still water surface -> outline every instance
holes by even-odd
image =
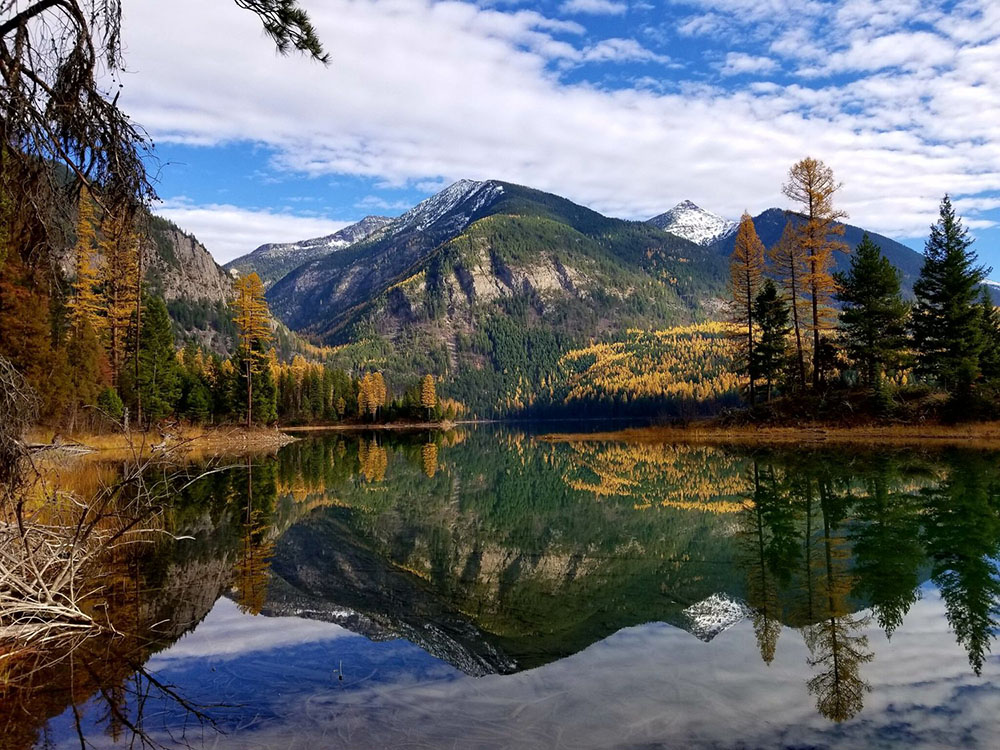
[[[122,635],[93,640],[3,695],[0,724],[4,748],[128,747],[138,729],[167,747],[235,748],[1000,748],[1000,659],[992,654],[1000,605],[1000,454],[966,451],[780,450],[599,442],[550,444],[512,430],[481,429],[434,435],[320,435],[203,478],[176,494],[168,515],[175,536],[130,554],[111,589],[107,613]]]

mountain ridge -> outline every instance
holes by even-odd
[[[329,235],[293,242],[263,244],[247,254],[230,261],[223,266],[228,271],[242,276],[256,271],[267,289],[300,265],[353,245],[382,230],[395,219],[389,217],[370,215]]]

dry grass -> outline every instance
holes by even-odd
[[[551,442],[595,442],[618,441],[630,443],[685,443],[755,445],[786,445],[851,444],[875,446],[960,447],[1000,450],[1000,422],[992,421],[957,425],[928,424],[924,425],[876,425],[847,427],[813,424],[786,427],[766,426],[721,426],[709,423],[679,427],[667,426],[629,429],[611,432],[587,433],[552,433],[539,438]]]
[[[169,427],[145,432],[132,432],[127,435],[123,432],[83,433],[68,435],[57,433],[50,428],[36,427],[28,431],[27,442],[37,447],[55,445],[70,449],[78,449],[101,460],[127,460],[137,455],[144,458],[167,451],[185,461],[196,461],[204,458],[234,456],[271,452],[295,439],[278,429],[258,428],[249,429],[237,426],[207,427],[192,425],[174,425]]]

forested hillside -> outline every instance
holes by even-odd
[[[519,413],[531,406],[561,379],[563,355],[596,340],[610,341],[632,328],[650,330],[719,317],[726,262],[717,253],[642,223],[611,219],[558,197],[507,183],[460,183],[405,214],[376,238],[295,270],[270,290],[267,298],[282,319],[337,347],[333,360],[339,367],[383,370],[390,381],[401,382],[419,372],[431,372],[444,379],[443,390],[482,415]]]

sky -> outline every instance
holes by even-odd
[[[921,248],[944,193],[952,195],[984,262],[1000,270],[1000,5],[994,0],[485,0],[302,0],[331,58],[327,67],[301,56],[278,56],[255,16],[224,0],[125,4],[126,65],[120,102],[156,143],[157,211],[196,235],[222,263],[266,243],[326,235],[370,213],[393,216],[458,179],[501,179],[556,193],[611,216],[647,219],[686,199],[728,218],[790,205],[780,190],[791,165],[806,155],[825,161],[843,184],[837,202],[853,223]]]

